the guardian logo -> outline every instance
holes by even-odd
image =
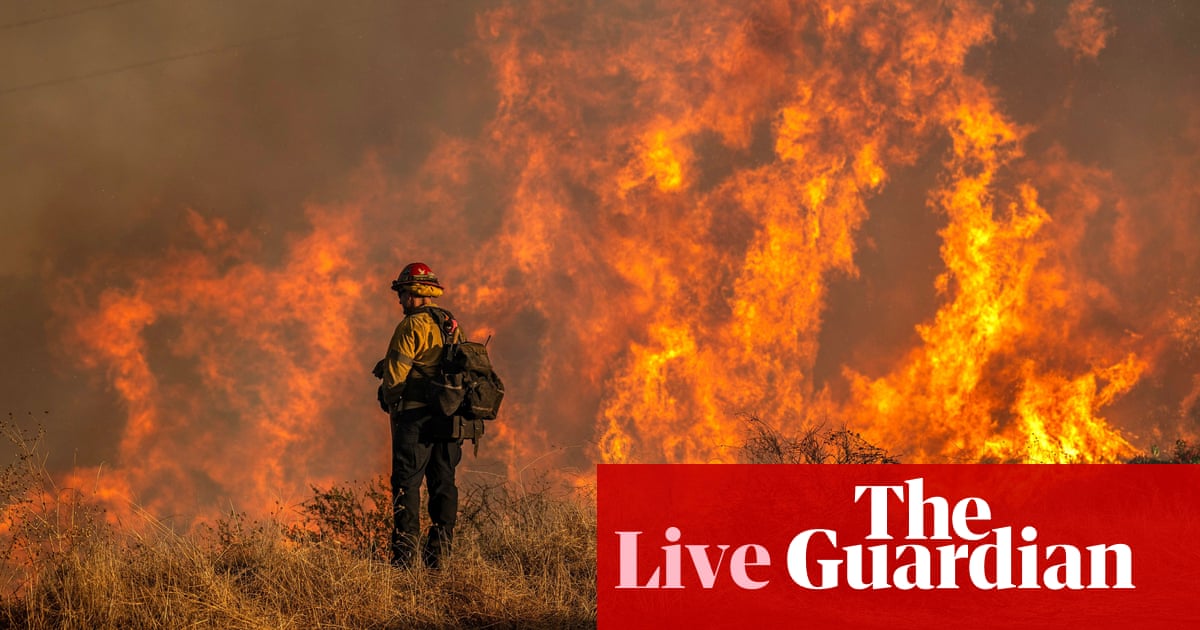
[[[1133,551],[1126,543],[1096,544],[1081,548],[1068,544],[1040,544],[1034,525],[990,527],[991,508],[985,499],[970,496],[952,505],[942,496],[925,496],[923,478],[915,478],[898,485],[855,485],[853,502],[866,501],[870,510],[869,533],[864,540],[879,543],[839,546],[839,533],[831,529],[811,528],[795,535],[785,549],[787,574],[795,585],[809,590],[827,590],[844,586],[858,590],[878,589],[929,590],[972,588],[983,590],[1026,589],[1133,589]],[[683,532],[673,525],[663,532],[667,544],[658,546],[655,565],[651,570],[641,548],[641,531],[615,531],[619,541],[618,589],[684,589],[685,572],[695,575],[701,588],[710,589],[723,580],[748,591],[768,586],[772,552],[763,544],[682,544]],[[888,509],[896,504],[907,506],[907,528],[900,542],[889,528]]]

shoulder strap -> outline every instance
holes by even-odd
[[[452,343],[458,328],[458,324],[453,315],[447,310],[434,306],[424,306],[413,311],[416,313],[425,313],[431,316],[434,320],[442,336],[443,345]]]

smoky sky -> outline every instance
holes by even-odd
[[[318,2],[215,0],[182,3],[150,0],[111,3],[93,1],[9,2],[0,7],[0,182],[0,284],[4,323],[0,410],[46,423],[54,463],[100,458],[119,432],[121,413],[106,388],[73,369],[71,348],[53,348],[48,301],[55,282],[102,258],[115,255],[150,258],[186,241],[181,225],[188,209],[227,220],[232,228],[260,235],[265,261],[303,221],[302,203],[349,197],[347,174],[372,150],[392,171],[403,172],[422,159],[437,133],[473,133],[486,118],[492,95],[480,79],[485,71],[461,52],[473,31],[478,2]]]
[[[3,321],[0,408],[24,423],[44,423],[52,466],[95,465],[110,457],[124,421],[120,403],[102,374],[78,369],[74,348],[63,346],[50,302],[64,279],[78,278],[81,269],[132,258],[144,266],[170,251],[194,246],[195,236],[184,227],[190,210],[227,221],[231,229],[256,235],[259,261],[268,266],[306,224],[305,203],[333,203],[357,197],[355,175],[369,158],[397,180],[412,175],[443,137],[470,138],[486,151],[486,126],[495,114],[498,100],[488,59],[474,45],[478,15],[496,2],[199,0],[195,1],[21,0],[0,5],[0,295]],[[1030,129],[1025,151],[1036,156],[1062,150],[1083,167],[1112,174],[1107,187],[1151,203],[1168,189],[1191,187],[1200,135],[1200,9],[1192,2],[1001,2],[991,43],[970,53],[969,70],[987,79],[1009,117]],[[936,154],[899,169],[888,188],[870,202],[871,216],[859,234],[858,277],[831,279],[814,377],[834,382],[846,362],[863,366],[897,356],[915,341],[914,326],[934,315],[939,299],[932,287],[940,268],[937,233],[945,219],[926,209],[925,194],[937,180],[941,157]],[[1199,232],[1198,193],[1171,195],[1192,204],[1181,225],[1142,226],[1141,241],[1157,245],[1137,259],[1136,274],[1175,274],[1172,290],[1138,295],[1139,282],[1127,280],[1112,299],[1161,310],[1171,295],[1184,310],[1199,293],[1197,255],[1176,237]],[[1195,356],[1175,352],[1172,371],[1147,379],[1147,387],[1131,395],[1127,415],[1143,414],[1150,398],[1191,389]],[[479,198],[475,228],[485,235],[496,226],[486,197],[496,183],[478,173],[466,183]],[[1094,325],[1136,330],[1138,307],[1112,307],[1110,319]],[[120,285],[130,273],[123,269],[96,280]],[[538,379],[532,370],[510,375],[514,384]],[[1068,3],[1086,10],[1071,27]],[[892,206],[919,209],[909,217],[887,212]],[[1104,211],[1118,221],[1116,202],[1108,199]],[[587,406],[598,406],[595,393],[584,395]]]

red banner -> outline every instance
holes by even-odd
[[[784,627],[925,628],[937,626],[981,628],[1066,628],[1193,627],[1200,623],[1200,467],[1181,465],[600,465],[598,473],[598,621],[601,628],[707,628]]]

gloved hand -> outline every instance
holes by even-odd
[[[390,413],[391,411],[385,399],[384,392],[384,387],[381,383],[377,390],[377,399],[382,410],[386,413]]]
[[[372,370],[372,374],[377,378],[383,378],[386,367],[386,363],[387,359],[385,358],[377,362]]]

